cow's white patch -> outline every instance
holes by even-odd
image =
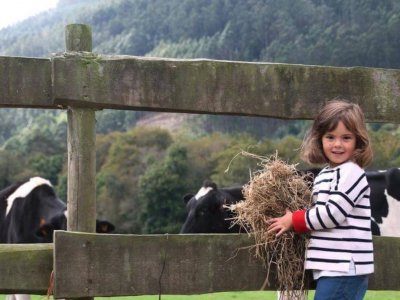
[[[66,209],[64,212],[65,217],[68,218],[68,211]]]
[[[195,199],[198,200],[202,197],[208,193],[212,190],[214,189],[211,187],[201,187],[197,194],[195,195]]]
[[[7,205],[6,216],[7,216],[12,207],[13,203],[16,198],[21,198],[25,197],[35,188],[41,185],[47,185],[52,186],[50,182],[50,181],[40,177],[32,177],[34,178],[30,178],[30,180],[23,184],[15,190],[13,194],[10,195],[7,199]]]
[[[400,211],[400,199],[398,200],[394,198],[387,194],[387,190],[385,188],[385,194],[388,204],[388,216],[382,218],[382,223],[378,225],[380,229],[381,236],[387,236],[400,237],[400,217],[399,219]]]

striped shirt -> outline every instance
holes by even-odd
[[[309,269],[336,272],[343,272],[343,276],[350,272],[350,263],[354,261],[355,275],[369,274],[374,272],[373,257],[373,249],[371,227],[370,189],[364,171],[356,163],[349,161],[333,168],[327,167],[323,169],[314,180],[313,193],[313,207],[303,212],[293,212],[293,229],[303,228],[311,231],[310,241],[308,245],[305,267]]]

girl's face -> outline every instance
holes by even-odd
[[[325,155],[329,161],[331,167],[335,167],[349,160],[352,156],[356,146],[356,138],[355,134],[348,130],[343,123],[339,121],[335,129],[331,131],[325,133],[322,137],[322,142],[323,150]]]

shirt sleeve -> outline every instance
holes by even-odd
[[[298,233],[306,233],[310,231],[306,224],[305,216],[306,212],[306,210],[301,210],[297,211],[294,211],[292,214],[292,220],[293,230]]]
[[[329,189],[325,190],[319,190],[316,205],[309,209],[305,213],[305,220],[307,227],[312,230],[320,230],[338,227],[345,220],[356,204],[357,200],[361,198],[366,193],[369,188],[364,171],[358,165],[351,163],[352,164],[347,164],[335,169],[334,179]],[[320,196],[327,200],[321,201],[317,201]]]

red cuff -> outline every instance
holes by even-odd
[[[305,216],[306,210],[297,210],[299,211],[294,211],[292,214],[292,222],[294,231],[298,233],[305,233],[310,231],[307,227],[305,219]]]

